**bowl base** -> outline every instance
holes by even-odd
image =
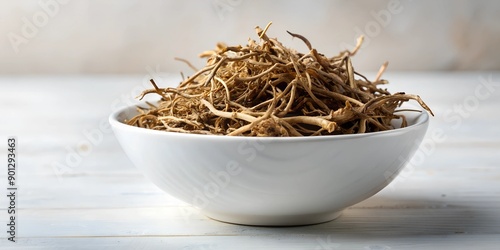
[[[202,211],[205,215],[211,219],[221,222],[240,225],[257,226],[279,227],[288,226],[303,226],[323,223],[331,221],[337,219],[341,215],[342,211],[324,213],[316,214],[298,215],[276,216],[254,215],[248,215],[220,213],[211,211]]]

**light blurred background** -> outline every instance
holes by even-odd
[[[200,68],[205,63],[196,56],[201,52],[210,49],[219,41],[232,45],[246,44],[248,38],[257,39],[253,28],[257,25],[263,27],[270,21],[274,21],[267,35],[277,38],[287,46],[306,52],[306,48],[300,40],[291,38],[285,30],[305,35],[319,52],[331,56],[336,55],[339,51],[354,46],[356,37],[362,34],[366,37],[365,45],[353,62],[358,70],[376,71],[384,61],[390,61],[390,71],[425,71],[500,70],[500,1],[434,0],[411,1],[405,0],[352,1],[344,0],[293,1],[235,0],[186,0],[182,1],[164,0],[79,1],[71,0],[29,0],[25,1],[1,1],[0,10],[0,75],[50,74],[145,74],[147,67],[158,68],[165,72],[192,72],[186,65],[173,59],[179,57],[187,59]]]

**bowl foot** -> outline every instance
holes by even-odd
[[[301,226],[317,224],[328,222],[333,220],[337,218],[341,215],[342,211],[315,214],[299,215],[284,215],[279,216],[265,215],[249,215],[220,213],[212,211],[202,211],[205,215],[211,219],[222,222],[233,224],[245,225],[254,226],[268,226],[272,227],[289,226]]]

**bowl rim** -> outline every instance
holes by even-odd
[[[150,134],[150,135],[182,137],[187,138],[205,140],[226,140],[230,141],[235,140],[243,140],[271,141],[281,141],[300,142],[309,141],[332,140],[332,139],[339,140],[362,138],[385,135],[395,135],[413,130],[429,124],[429,113],[421,107],[409,103],[405,103],[397,109],[406,109],[419,110],[417,111],[401,111],[405,113],[411,112],[416,115],[415,118],[416,122],[405,127],[382,131],[359,134],[345,134],[331,135],[313,136],[291,137],[265,137],[243,136],[208,135],[204,134],[194,134],[175,132],[155,130],[128,125],[118,119],[120,115],[128,111],[134,110],[139,106],[143,106],[148,105],[144,102],[140,102],[135,104],[122,107],[114,111],[110,114],[108,119],[110,124],[113,129],[118,128],[127,130],[129,132]]]

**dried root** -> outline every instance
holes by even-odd
[[[350,57],[357,53],[363,41],[361,36],[354,51],[345,51],[336,56],[329,58],[317,52],[306,38],[300,35],[288,32],[291,36],[301,39],[309,49],[309,53],[303,54],[285,47],[275,39],[267,37],[268,24],[264,30],[255,27],[261,42],[250,40],[246,46],[228,46],[219,42],[215,50],[203,52],[200,56],[208,59],[206,66],[190,77],[182,81],[177,88],[160,88],[151,80],[154,88],[143,92],[141,98],[145,95],[155,93],[162,97],[157,105],[152,105],[147,109],[140,109],[141,113],[126,123],[145,128],[175,132],[205,134],[240,136],[307,136],[364,133],[393,129],[391,119],[402,119],[406,125],[404,116],[394,112],[401,104],[410,100],[416,100],[426,111],[432,112],[419,96],[402,93],[390,94],[386,89],[382,89],[377,86],[388,82],[380,79],[387,66],[387,62],[382,66],[374,81],[370,81],[353,69]],[[183,59],[177,59],[187,63],[192,69],[196,68]]]

